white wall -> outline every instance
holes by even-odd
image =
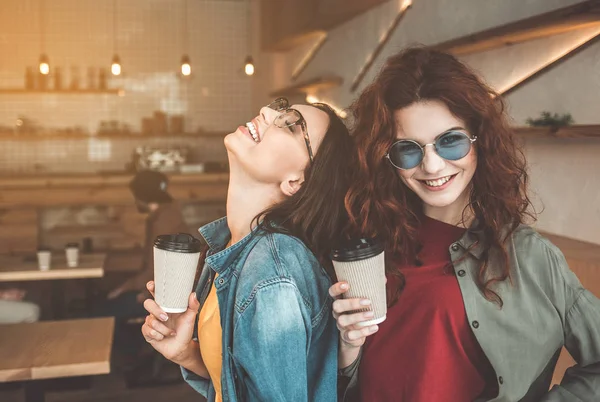
[[[434,44],[573,4],[580,0],[416,0],[356,92],[349,91],[351,83],[402,5],[402,0],[392,0],[365,13],[331,31],[326,43],[298,81],[335,73],[345,79],[342,87],[316,94],[318,98],[332,103],[339,107],[348,107],[361,91],[375,76],[386,58],[405,46],[416,43]],[[546,206],[537,223],[540,229],[570,237],[600,244],[600,180],[597,175],[600,170],[600,140],[546,140],[526,141],[525,148],[531,169],[531,185],[537,206]],[[527,117],[536,117],[544,110],[561,113],[571,113],[578,124],[600,124],[600,43],[597,43],[540,77],[528,83],[508,96],[509,109],[515,125],[523,125]],[[481,73],[485,80],[498,90],[503,88],[581,42],[599,33],[599,29],[588,29],[467,56],[462,59]],[[253,95],[253,103],[264,102],[270,90],[289,85],[291,73],[310,45],[306,45],[285,53],[260,55],[264,73],[260,78],[262,84],[253,86],[264,95]]]
[[[124,70],[123,78],[113,79],[109,86],[125,88],[125,96],[108,95],[0,94],[0,126],[12,126],[19,116],[25,116],[47,127],[81,126],[91,132],[95,132],[101,120],[117,120],[131,125],[134,130],[140,130],[140,119],[145,116],[151,116],[154,110],[186,115],[187,131],[195,131],[199,128],[209,131],[229,131],[250,117],[251,82],[243,73],[243,62],[248,52],[248,17],[247,2],[243,0],[188,0],[189,52],[195,77],[188,81],[182,81],[177,76],[181,57],[184,52],[183,30],[184,0],[117,0],[118,18],[117,43]],[[114,50],[113,43],[113,0],[45,0],[46,50],[52,66],[60,66],[68,82],[72,67],[78,68],[84,86],[88,67],[109,69]],[[0,0],[0,88],[23,88],[26,66],[37,67],[40,51],[39,0]]]

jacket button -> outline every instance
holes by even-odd
[[[498,379],[499,383],[502,384],[504,383],[503,377],[501,375]]]
[[[451,247],[452,250],[456,252],[457,251],[459,250],[459,245],[456,243],[454,243]]]
[[[472,325],[476,330],[479,326],[479,322],[477,321],[473,321],[472,324]]]
[[[458,276],[463,277],[467,274],[466,273],[464,269],[463,271],[462,269],[458,271]]]
[[[218,282],[221,286],[222,285],[225,283],[225,280],[222,278],[219,278]]]

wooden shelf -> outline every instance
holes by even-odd
[[[65,95],[85,95],[106,94],[117,95],[126,93],[123,89],[90,89],[68,90],[67,89],[61,90],[32,90],[21,88],[5,88],[0,90],[0,94],[42,94]]]
[[[552,138],[575,139],[585,139],[589,138],[600,139],[600,125],[573,125],[554,129],[547,127],[518,127],[514,128],[516,134],[525,138]]]
[[[600,0],[588,0],[573,5],[497,27],[441,43],[433,46],[434,49],[449,52],[455,55],[465,55],[511,45],[535,39],[547,37],[571,31],[600,25]]]
[[[343,78],[336,76],[331,76],[329,77],[320,77],[298,83],[294,85],[271,92],[270,96],[274,97],[298,95],[303,94],[310,94],[325,89],[339,87],[343,82]]]

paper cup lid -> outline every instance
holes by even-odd
[[[333,249],[330,255],[331,259],[335,261],[344,262],[356,261],[370,258],[379,254],[384,251],[384,245],[376,239],[362,238],[360,239],[354,239],[347,242],[335,249]]]
[[[155,247],[161,250],[184,253],[200,253],[202,248],[202,243],[191,235],[186,233],[179,233],[177,234],[161,235],[156,238],[154,242]]]

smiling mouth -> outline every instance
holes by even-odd
[[[421,182],[425,184],[430,187],[441,187],[458,174],[454,174],[433,180],[418,180]]]
[[[253,122],[247,122],[245,125],[248,129],[252,137],[256,143],[259,143],[260,141],[259,133],[257,128]]]

